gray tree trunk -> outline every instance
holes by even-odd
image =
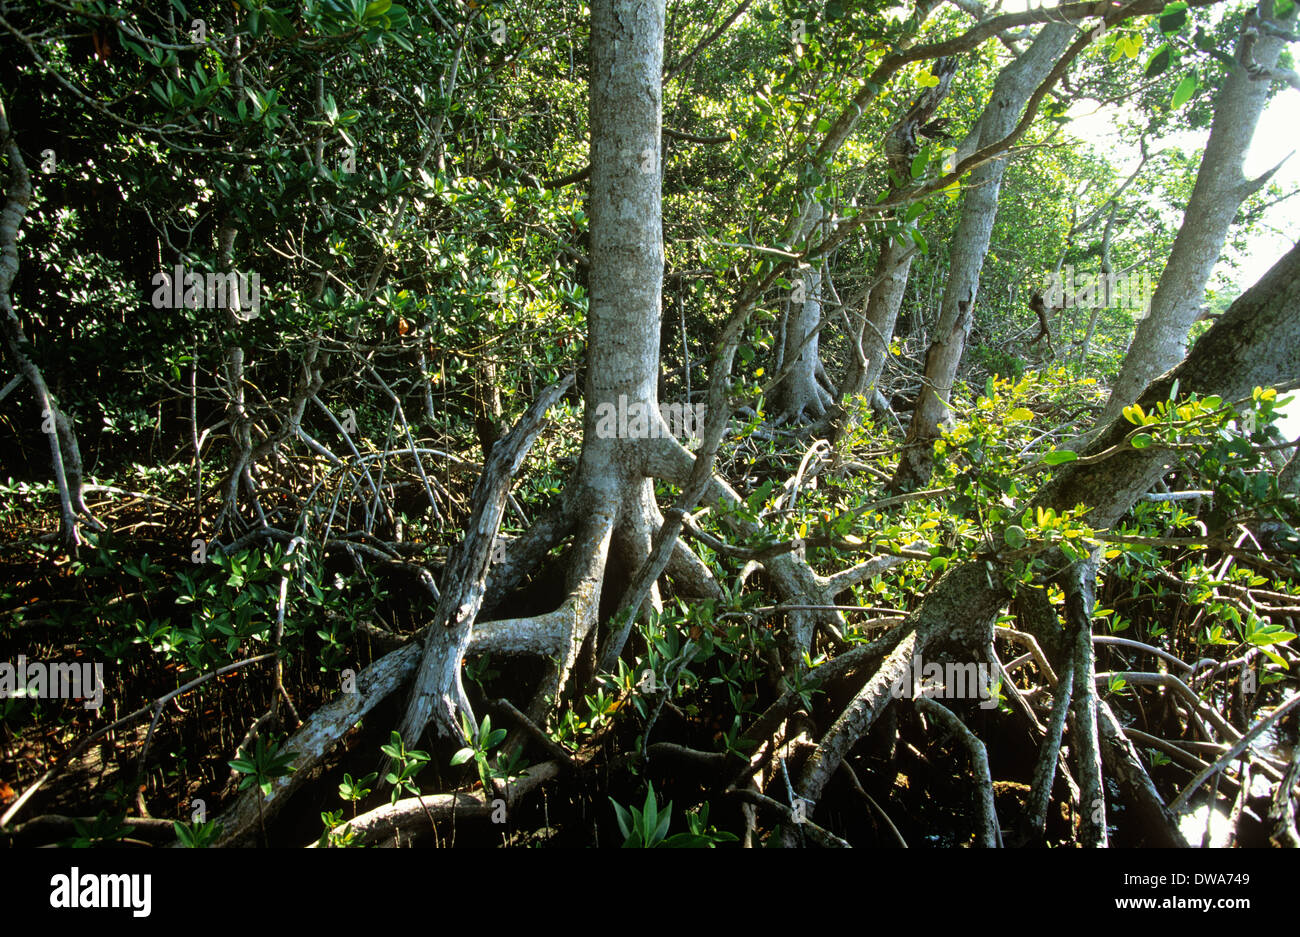
[[[450,616],[446,634],[431,635],[421,666],[421,681],[403,726],[403,737],[415,738],[432,712],[443,726],[453,723],[456,708],[464,708],[458,673],[464,650],[488,633],[505,642],[506,653],[542,654],[556,661],[535,692],[528,715],[540,721],[558,699],[598,619],[608,559],[617,574],[630,577],[649,556],[652,536],[662,522],[646,467],[649,441],[670,431],[659,413],[657,395],[663,265],[660,170],[661,88],[664,0],[596,0],[591,7],[590,149],[592,170],[590,188],[591,250],[583,448],[560,508],[515,541],[488,589],[508,589],[566,535],[575,534],[568,563],[567,598],[556,611],[526,619],[486,622],[471,631],[462,623],[477,611],[477,602],[438,611]],[[496,522],[477,532],[476,562],[482,560]],[[652,588],[647,603],[659,607],[658,591]],[[469,573],[466,581],[481,591],[482,582]],[[610,410],[622,416],[610,421]]]
[[[861,335],[861,346],[866,365],[860,368],[852,362],[842,390],[852,394],[869,393],[875,390],[882,374],[909,277],[913,257],[911,245],[895,238],[889,238],[882,248],[874,273],[883,278],[869,296],[863,320]]]
[[[856,335],[862,351],[862,359],[851,359],[839,395],[866,393],[873,396],[882,373],[907,284],[915,248],[909,239],[886,237],[882,241],[873,277],[882,279],[869,295],[865,312],[855,318]],[[886,156],[891,170],[906,179],[910,174],[911,160],[921,151],[917,133],[921,126],[929,122],[947,94],[957,63],[956,58],[941,58],[931,69],[931,74],[940,80],[938,84],[925,90],[891,130],[885,141]],[[898,192],[897,186],[891,186],[891,191]]]
[[[596,0],[591,4],[590,151],[590,220],[591,250],[583,447],[574,479],[567,488],[565,513],[577,527],[568,579],[570,612],[561,660],[538,689],[529,713],[539,719],[561,692],[584,644],[596,623],[607,557],[629,578],[649,556],[653,533],[662,522],[645,465],[645,436],[665,435],[668,429],[659,415],[657,395],[663,266],[661,211],[661,83],[665,0]],[[617,426],[612,434],[600,415],[610,407],[629,414],[639,411],[644,419]],[[650,591],[649,604],[661,607],[657,588]]]
[[[1146,316],[1139,323],[1100,423],[1105,424],[1133,402],[1148,382],[1183,359],[1189,330],[1198,317],[1206,284],[1219,257],[1239,204],[1266,182],[1271,172],[1255,180],[1247,180],[1242,173],[1243,160],[1267,100],[1270,81],[1251,78],[1244,67],[1233,67],[1215,99],[1213,124],[1193,191],[1186,208],[1184,218]],[[1284,41],[1270,34],[1251,35],[1250,16],[1236,52],[1239,63],[1245,55],[1254,65],[1273,68]],[[1259,11],[1271,11],[1271,0],[1264,0]]]
[[[591,260],[584,437],[578,480],[593,508],[621,511],[628,488],[648,488],[635,439],[600,437],[596,413],[603,403],[619,407],[619,398],[648,408],[656,420],[662,281],[664,262],[661,231],[660,138],[664,0],[598,0],[591,7],[591,161],[590,208]]]
[[[774,410],[780,420],[797,421],[806,415],[822,417],[830,399],[817,382],[817,373],[820,363],[818,330],[821,323],[823,307],[822,296],[823,290],[821,268],[811,268],[801,272],[790,300],[781,359],[783,367],[790,368],[773,392]],[[817,229],[823,217],[822,205],[812,201],[809,206],[809,215],[803,226],[809,234]]]
[[[978,167],[963,184],[964,194],[960,220],[952,242],[949,273],[942,298],[940,318],[933,341],[927,353],[924,381],[894,481],[895,488],[910,488],[925,484],[932,474],[931,445],[939,434],[939,425],[949,419],[948,402],[972,323],[980,276],[995,220],[1000,188],[1007,166],[1005,156]],[[1046,77],[1074,35],[1075,27],[1064,23],[1049,23],[1040,31],[1030,49],[1001,72],[980,121],[979,149],[1002,139],[1014,129],[1031,94]]]

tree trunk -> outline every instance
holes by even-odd
[[[1243,178],[1243,160],[1268,97],[1269,81],[1250,78],[1245,67],[1232,68],[1216,98],[1212,128],[1181,226],[1147,314],[1138,324],[1135,335],[1100,422],[1106,423],[1131,404],[1147,383],[1179,362],[1185,354],[1189,330],[1198,317],[1206,285],[1220,254],[1239,204],[1269,180],[1272,171],[1253,181]],[[1244,57],[1269,69],[1275,64],[1284,41],[1272,35],[1252,33],[1250,15],[1237,49],[1237,61]],[[1264,0],[1258,12],[1265,16],[1271,8],[1271,0]]]
[[[663,266],[660,171],[661,87],[664,0],[602,0],[592,4],[590,109],[591,121],[591,261],[584,436],[575,492],[581,516],[610,512],[624,535],[630,533],[627,521],[635,516],[633,539],[640,540],[652,494],[635,436],[664,431],[657,400]],[[644,426],[633,418],[610,434],[609,422],[599,420],[610,409],[644,415]]]
[[[490,633],[509,637],[509,653],[528,653],[557,659],[536,692],[527,714],[540,721],[556,702],[598,620],[608,559],[611,576],[630,577],[649,556],[652,536],[662,522],[646,463],[652,442],[671,433],[659,410],[657,395],[663,266],[660,169],[661,88],[664,0],[597,0],[591,7],[590,156],[591,263],[583,447],[559,510],[545,517],[513,543],[487,588],[501,596],[565,537],[574,534],[568,562],[567,597],[557,610],[527,619],[485,622],[447,644],[455,653],[437,647],[421,669],[437,675],[420,691],[425,704],[408,715],[402,734],[413,739],[424,725],[430,699],[444,726],[462,705],[456,691],[458,663],[466,647]],[[683,559],[677,552],[668,572],[678,575]],[[661,607],[657,589],[651,589],[646,604]]]
[[[591,153],[590,214],[591,251],[583,445],[576,472],[565,493],[565,514],[577,526],[568,579],[572,616],[562,658],[540,685],[529,714],[539,718],[556,699],[597,619],[606,559],[612,556],[615,570],[630,576],[649,555],[652,535],[662,521],[645,466],[645,439],[666,435],[669,430],[659,412],[657,395],[663,266],[660,153],[664,0],[598,0],[591,5],[591,67],[590,90]],[[659,607],[658,590],[651,590],[649,604]]]
[[[869,293],[865,312],[854,316],[854,328],[862,358],[852,357],[840,388],[840,396],[863,394],[873,397],[888,355],[888,350],[907,285],[915,247],[907,238],[884,237],[872,279],[881,278],[879,284]],[[940,82],[921,93],[915,103],[893,127],[885,141],[886,156],[891,170],[904,179],[909,179],[911,162],[920,151],[919,130],[933,118],[935,112],[946,96],[957,65],[955,56],[937,59],[929,73]],[[896,185],[891,185],[891,195],[900,191]]]
[[[817,371],[820,364],[818,331],[823,313],[821,272],[818,268],[803,270],[791,296],[782,356],[783,367],[791,367],[773,393],[774,409],[779,421],[798,421],[806,415],[821,417],[831,400],[818,384]],[[809,233],[817,229],[824,215],[821,203],[811,202],[809,216],[804,226]]]
[[[979,166],[962,185],[965,191],[960,220],[952,242],[949,273],[942,299],[940,319],[926,358],[925,377],[892,487],[901,490],[924,486],[932,474],[932,444],[939,434],[939,425],[950,418],[947,404],[973,320],[980,271],[986,255],[996,215],[999,193],[1007,164],[1004,157]],[[1042,28],[1030,49],[1001,72],[980,121],[979,149],[1005,138],[1014,129],[1031,94],[1049,73],[1075,33],[1072,25],[1052,22]]]

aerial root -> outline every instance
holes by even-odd
[[[261,803],[262,816],[269,820],[305,781],[312,768],[319,763],[360,719],[414,674],[422,652],[417,642],[412,643],[376,661],[355,677],[355,692],[343,692],[310,715],[303,724],[284,744],[283,750],[293,753],[292,773],[272,780],[270,793]],[[243,793],[227,811],[218,818],[223,831],[217,845],[234,845],[255,832],[259,824],[259,790],[254,786]]]
[[[575,518],[568,499],[561,499],[557,505],[542,515],[520,536],[504,542],[503,558],[491,564],[482,611],[486,614],[498,608],[523,581],[525,577],[541,566],[550,550],[573,532],[575,525]]]
[[[305,782],[312,769],[323,761],[347,732],[386,697],[400,689],[415,674],[422,652],[419,642],[415,640],[377,660],[355,677],[354,692],[343,692],[307,717],[300,728],[283,743],[282,750],[293,753],[292,774],[272,780],[272,790],[262,803],[263,816],[269,820]],[[579,613],[580,598],[572,595],[558,610],[529,619],[513,619],[479,624],[471,636],[467,652],[470,656],[485,653],[547,657],[560,653]],[[259,790],[245,791],[219,819],[223,830],[219,845],[233,845],[257,831]]]
[[[712,572],[694,551],[679,539],[674,545],[666,570],[678,592],[686,597],[722,599],[722,590]]]
[[[1098,709],[1099,728],[1102,740],[1102,756],[1108,775],[1118,782],[1126,800],[1142,817],[1151,839],[1151,845],[1168,848],[1184,848],[1189,845],[1179,827],[1177,819],[1163,801],[1131,741],[1108,704],[1101,700]]]
[[[876,719],[892,699],[891,690],[895,683],[907,678],[914,656],[920,654],[929,637],[914,629],[905,634],[873,676],[866,683],[825,734],[806,764],[799,784],[801,795],[811,801],[816,801],[827,783],[854,744],[867,733]]]
[[[571,374],[543,390],[510,432],[495,444],[472,495],[472,510],[464,539],[452,550],[447,563],[434,616],[400,730],[406,744],[414,744],[431,718],[442,736],[454,738],[461,733],[456,716],[463,715],[473,727],[478,726],[461,682],[462,661],[472,641],[473,626],[483,602],[497,532],[505,509],[510,482],[543,427],[547,409],[556,403],[574,380]]]
[[[604,573],[616,520],[615,508],[608,505],[593,511],[583,522],[575,538],[572,565],[568,575],[569,597],[565,604],[566,616],[562,623],[563,635],[556,653],[549,655],[559,659],[558,666],[551,666],[539,685],[525,713],[535,724],[544,725],[548,714],[558,702],[583,645],[597,623]],[[506,743],[507,754],[522,743],[522,735],[518,734]]]
[[[1003,844],[996,810],[992,778],[986,748],[977,736],[955,715],[945,707],[931,699],[919,696],[913,702],[919,712],[933,717],[958,738],[967,749],[970,757],[972,772],[980,804],[981,846],[988,848],[1000,848]]]
[[[1051,715],[1047,733],[1040,746],[1027,805],[1024,833],[1030,836],[1041,836],[1045,830],[1047,812],[1059,757],[1066,719],[1073,696],[1074,676],[1074,662],[1072,658],[1066,661],[1063,671],[1056,682]]]
[[[1105,801],[1097,714],[1098,706],[1091,627],[1096,566],[1093,562],[1085,561],[1075,565],[1065,584],[1067,618],[1073,629],[1073,642],[1075,689],[1071,715],[1072,736],[1080,786],[1080,841],[1084,846],[1105,848],[1108,844]]]

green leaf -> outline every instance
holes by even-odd
[[[1049,452],[1043,457],[1043,462],[1048,465],[1059,465],[1071,462],[1078,459],[1078,454],[1071,450],[1062,449]]]
[[[1260,630],[1249,635],[1247,639],[1251,644],[1261,647],[1279,643],[1283,643],[1293,639],[1298,635],[1294,633],[1281,630],[1279,626],[1273,626],[1279,630]]]
[[[911,175],[913,179],[918,179],[923,175],[929,160],[928,151],[924,149],[913,158],[911,165]]]
[[[286,18],[276,11],[268,9],[262,11],[273,34],[280,38],[286,39],[293,38],[296,34],[296,29]]]
[[[474,757],[475,753],[472,748],[466,747],[457,751],[453,756],[451,760],[451,766],[457,766],[467,762]]]
[[[646,799],[642,811],[644,822],[643,829],[652,829],[657,826],[658,820],[658,809],[652,785],[648,785]]]
[[[671,818],[672,802],[670,801],[661,815],[646,845],[655,846],[666,836],[669,826]]]
[[[1178,31],[1185,23],[1187,19],[1187,3],[1179,1],[1166,6],[1159,16],[1158,23],[1161,33],[1168,34]]]
[[[1143,449],[1151,445],[1154,440],[1150,434],[1144,433],[1138,433],[1131,441],[1133,448],[1138,449]]]
[[[1176,110],[1182,107],[1193,95],[1197,87],[1197,79],[1194,72],[1187,75],[1181,80],[1174,93],[1171,103],[1171,107]]]
[[[1010,525],[1004,532],[1004,539],[1008,547],[1014,550],[1018,550],[1022,548],[1026,545],[1027,541],[1024,530],[1020,526],[1014,525]]]
[[[1284,659],[1266,647],[1260,647],[1260,651],[1274,663],[1285,669],[1289,669],[1289,666]],[[1271,681],[1261,681],[1266,683]]]
[[[610,800],[616,812],[616,818],[620,832],[626,840],[630,835],[630,830],[632,819],[627,810],[611,797]]]
[[[1164,72],[1172,62],[1172,46],[1168,43],[1163,43],[1148,60],[1144,73],[1146,78],[1153,78]]]

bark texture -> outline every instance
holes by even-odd
[[[603,0],[592,5],[591,46],[591,255],[589,325],[583,449],[574,494],[579,520],[607,511],[615,517],[615,545],[631,563],[639,563],[648,554],[650,531],[656,521],[652,487],[644,472],[638,439],[639,425],[631,421],[610,439],[597,432],[596,411],[601,404],[640,406],[646,417],[645,434],[668,432],[659,416],[657,394],[663,265],[660,169],[661,83],[664,8],[662,0]]]

